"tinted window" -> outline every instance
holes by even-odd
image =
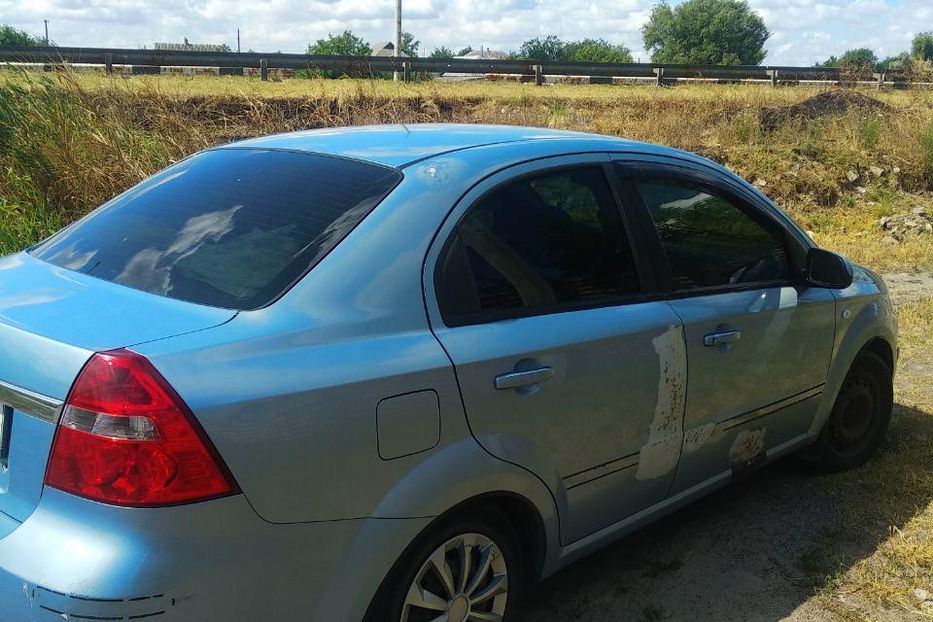
[[[675,286],[679,289],[707,287],[782,280],[788,278],[788,267],[782,235],[762,225],[731,202],[704,189],[687,183],[663,181],[649,181],[636,184],[652,218],[669,262]]]
[[[585,304],[637,293],[639,289],[631,252],[618,208],[601,169],[588,168],[558,172],[514,182],[494,192],[471,209],[459,224],[458,235],[442,265],[447,283],[442,303],[446,317],[482,312],[512,312],[516,310]]]
[[[326,156],[271,150],[228,149],[205,152],[183,161],[150,178],[32,250],[33,255],[50,263],[148,292],[208,305],[239,309],[256,309],[270,302],[326,254],[379,203],[398,181],[399,174],[394,170],[355,161]]]

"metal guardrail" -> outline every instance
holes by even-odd
[[[49,68],[64,64],[101,65],[111,72],[115,66],[129,67],[129,73],[159,73],[163,67],[218,68],[217,74],[238,74],[257,71],[265,78],[269,70],[319,70],[356,75],[370,75],[397,71],[408,77],[418,73],[516,76],[520,79],[542,85],[548,77],[585,78],[592,83],[628,80],[655,81],[659,84],[681,80],[707,80],[731,82],[760,81],[774,84],[815,81],[824,82],[861,82],[882,85],[909,85],[909,77],[896,72],[886,73],[841,71],[835,68],[780,66],[714,65],[690,65],[639,63],[621,64],[510,60],[323,56],[296,54],[236,53],[67,47],[36,47],[0,46],[0,63],[44,64]]]

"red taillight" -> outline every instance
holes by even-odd
[[[46,476],[47,485],[91,499],[117,505],[145,507],[168,505],[204,500],[237,492],[237,488],[212,446],[180,398],[144,356],[125,350],[117,350],[94,355],[81,371],[66,401],[54,441]]]

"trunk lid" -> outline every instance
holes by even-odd
[[[206,329],[226,322],[236,314],[232,311],[198,305],[142,292],[42,262],[24,253],[0,259],[0,511],[18,521],[26,520],[38,503],[61,402],[65,399],[76,376],[93,352],[131,346],[184,333]]]

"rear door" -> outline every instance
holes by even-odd
[[[613,185],[608,155],[589,155],[544,160],[519,166],[494,176],[470,191],[452,213],[428,256],[425,285],[433,329],[454,363],[472,433],[491,454],[529,469],[549,485],[560,508],[563,541],[575,541],[665,498],[680,454],[686,357],[680,323],[667,303],[646,299],[654,284],[649,270],[637,264],[637,243],[621,211]]]
[[[649,165],[624,161],[619,164],[628,195],[640,211],[642,223],[656,249],[658,276],[670,305],[684,323],[689,368],[685,421],[684,452],[672,490],[674,494],[717,475],[754,466],[772,453],[801,440],[810,427],[826,378],[834,335],[834,299],[828,290],[803,286],[800,277],[806,252],[779,220],[742,188],[710,172],[663,164]]]

